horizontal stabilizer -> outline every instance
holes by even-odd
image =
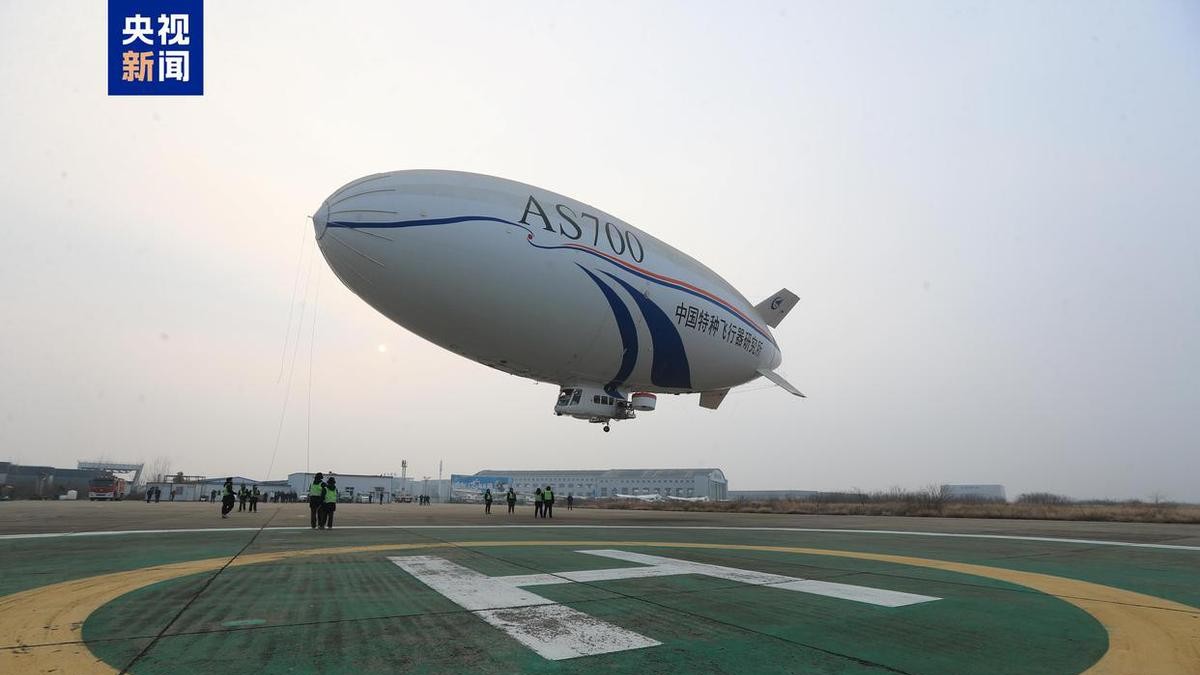
[[[806,396],[788,382],[778,373],[774,371],[763,368],[756,371],[780,387],[792,394],[801,397]]]
[[[700,407],[716,410],[729,392],[729,388],[714,390],[702,392],[700,398]]]
[[[785,288],[754,306],[755,312],[772,328],[777,327],[799,300],[798,296]]]

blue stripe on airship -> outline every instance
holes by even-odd
[[[607,272],[603,272],[623,287],[636,301],[649,329],[653,346],[653,358],[651,370],[651,380],[654,385],[663,387],[691,389],[690,367],[680,335],[668,316],[660,307],[631,285],[618,277]]]
[[[516,226],[528,230],[525,226],[501,218],[488,216],[459,216],[455,217],[436,218],[389,222],[357,222],[335,221],[328,222],[326,226],[351,229],[368,228],[386,228],[391,229],[437,225],[474,221],[484,221],[497,222]]]
[[[617,387],[621,386],[633,371],[638,355],[638,340],[636,328],[629,310],[612,289],[594,274],[576,263],[596,284],[602,291],[611,308],[619,330],[623,348],[622,360],[618,372],[604,388],[609,395],[619,399],[624,399],[624,395],[617,391]]]

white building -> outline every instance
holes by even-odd
[[[356,501],[367,501],[369,493],[371,501],[377,501],[382,494],[384,503],[395,501],[404,496],[412,496],[421,494],[423,481],[391,474],[366,475],[362,474],[344,474],[335,472],[331,474],[334,478],[340,496]],[[310,472],[290,473],[286,482],[304,499],[308,495],[308,491],[313,479],[314,473]]]
[[[951,499],[970,501],[1006,501],[1006,493],[1003,485],[993,484],[942,484],[941,488],[942,494]]]
[[[690,497],[706,497],[712,501],[726,500],[728,492],[728,482],[723,472],[716,468],[697,468],[693,469],[621,469],[599,470],[484,470],[476,473],[481,476],[505,476],[511,478],[517,492],[523,495],[531,494],[537,487],[552,486],[557,498],[564,498],[568,495],[585,498],[608,498],[618,494]]]

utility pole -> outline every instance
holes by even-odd
[[[402,494],[407,494],[407,460],[402,458],[401,467],[402,465],[401,482],[401,488]]]
[[[439,501],[440,503],[440,488],[442,484],[443,465],[443,461],[439,460],[438,484],[437,482]]]

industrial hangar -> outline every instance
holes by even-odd
[[[674,469],[547,470],[485,470],[477,472],[476,476],[499,476],[511,478],[517,492],[531,492],[538,486],[552,485],[557,495],[587,498],[606,498],[618,495],[655,495],[691,498],[704,497],[713,501],[725,500],[728,496],[728,482],[722,470],[717,468]]]

